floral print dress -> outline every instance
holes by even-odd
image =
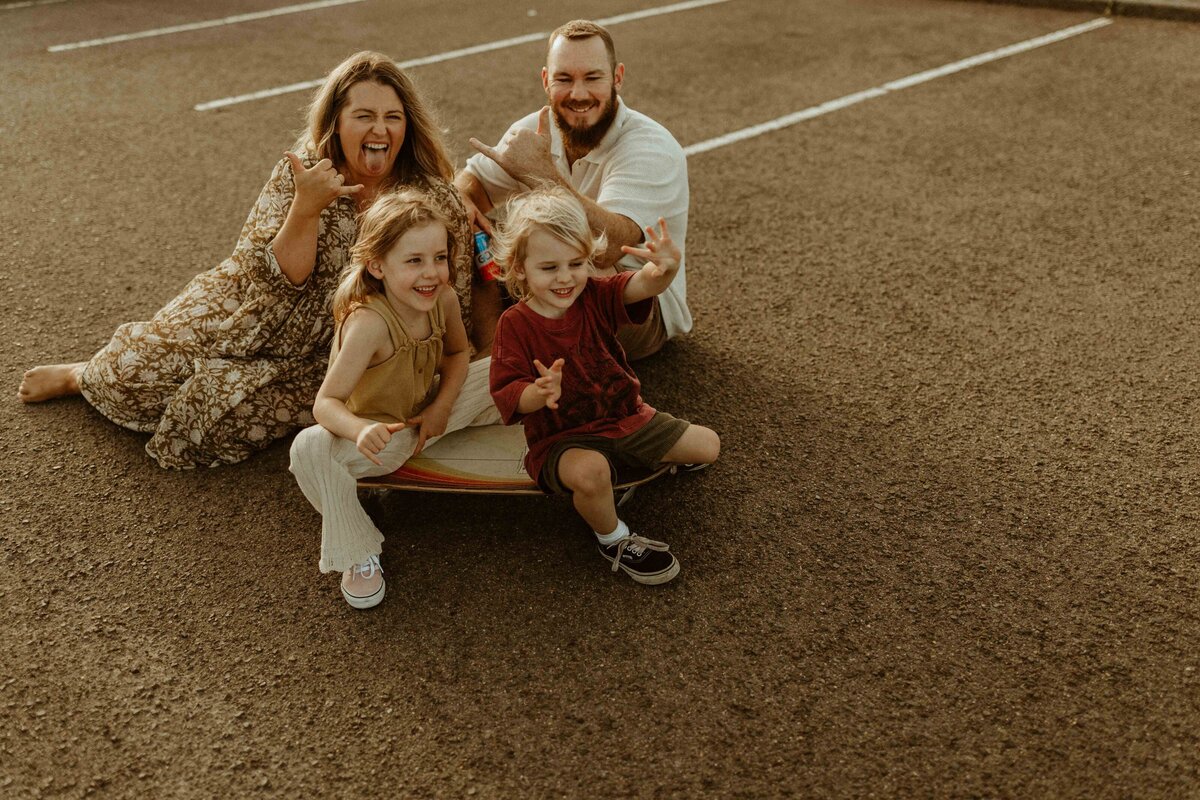
[[[110,342],[87,362],[79,380],[83,396],[101,413],[123,427],[153,434],[145,449],[162,467],[181,468],[237,462],[300,427],[314,423],[310,410],[324,376],[333,329],[330,302],[356,236],[356,208],[354,198],[340,198],[321,213],[315,270],[304,284],[296,287],[282,274],[270,245],[284,221],[294,196],[293,171],[286,157],[278,163],[246,221],[233,254],[217,267],[197,276],[149,321],[120,325]],[[437,177],[410,182],[409,187],[425,191],[452,219],[457,252],[452,278],[470,334],[472,238],[469,220],[453,186]],[[305,157],[309,169],[318,159]]]

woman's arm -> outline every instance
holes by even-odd
[[[363,185],[345,186],[343,176],[335,170],[330,159],[323,159],[308,170],[295,153],[287,152],[294,176],[295,196],[283,225],[270,245],[281,270],[290,283],[297,286],[305,284],[316,265],[321,212],[340,197],[355,195],[363,189]]]

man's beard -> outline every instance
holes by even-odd
[[[618,106],[617,92],[614,86],[610,97],[596,123],[586,127],[574,127],[565,118],[559,107],[555,106],[553,109],[557,125],[562,135],[567,149],[575,151],[589,151],[598,145],[608,131],[615,118]]]

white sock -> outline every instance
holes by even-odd
[[[600,544],[605,546],[610,545],[631,535],[629,529],[625,522],[618,519],[616,528],[608,534],[602,534],[598,532],[594,532]]]

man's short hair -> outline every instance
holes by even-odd
[[[566,23],[553,31],[548,39],[547,62],[549,61],[549,51],[559,37],[575,41],[582,40],[596,36],[600,37],[604,43],[610,64],[610,70],[614,72],[616,64],[615,47],[611,35],[606,28],[589,20],[578,19]]]

